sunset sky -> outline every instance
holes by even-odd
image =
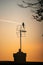
[[[19,32],[17,29],[17,26],[21,25],[23,21],[25,23],[26,31],[27,31],[24,37],[22,37],[22,51],[26,53],[27,53],[26,61],[33,61],[31,62],[35,61],[33,62],[38,61],[36,62],[40,61],[39,62],[43,61],[43,40],[42,36],[43,32],[42,25],[43,27],[43,22],[39,22],[35,20],[34,19],[32,16],[33,14],[31,10],[31,8],[22,8],[17,5],[18,3],[22,3],[21,0],[0,0],[0,61],[13,61],[14,60],[13,57],[13,53],[19,52],[18,51],[20,47],[20,42],[19,33],[18,32],[18,37],[17,34],[18,31]],[[36,0],[33,0],[34,3]]]

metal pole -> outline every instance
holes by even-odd
[[[21,29],[20,31],[20,51],[21,49]]]

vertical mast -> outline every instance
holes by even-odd
[[[23,22],[22,25],[20,28],[20,52],[22,48],[22,38],[21,40],[22,36],[23,35],[21,34],[26,32],[25,29],[23,31],[22,26],[23,26],[24,29],[24,24]]]
[[[21,29],[20,31],[20,51],[21,49]]]

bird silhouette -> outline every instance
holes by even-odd
[[[24,29],[24,27],[25,25],[23,21],[22,25]]]

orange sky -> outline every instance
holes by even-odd
[[[43,40],[42,36],[41,36],[43,32],[42,27],[43,22],[39,22],[33,19],[32,16],[32,11],[31,13],[30,8],[24,9],[21,8],[17,6],[17,2],[19,1],[15,0],[17,1],[13,0],[14,1],[11,0],[7,1],[9,0],[5,1],[6,0],[2,1],[4,0],[0,1],[0,11],[1,9],[0,14],[0,61],[13,61],[13,53],[19,52],[18,51],[18,50],[20,47],[20,41],[19,37],[18,37],[16,32],[18,31],[16,30],[18,25],[21,25],[22,22],[25,22],[26,30],[27,31],[25,37],[22,37],[22,51],[27,53],[27,55],[26,60],[29,61],[38,61],[36,62],[40,61],[38,62],[43,61]]]

